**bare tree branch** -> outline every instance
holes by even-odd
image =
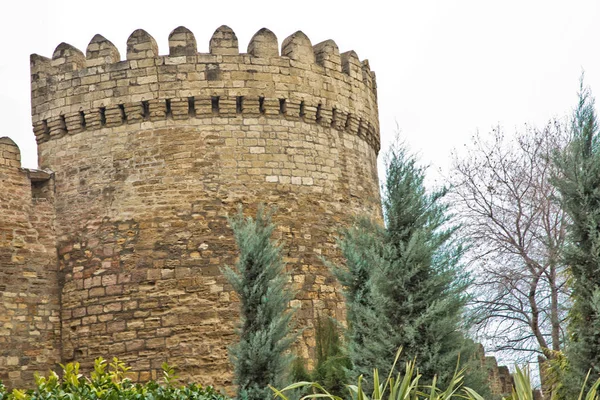
[[[553,351],[561,351],[565,335],[564,327],[569,299],[565,268],[560,257],[561,249],[565,245],[567,217],[555,200],[556,192],[549,179],[554,167],[551,160],[552,153],[566,145],[566,130],[562,123],[555,120],[540,130],[528,127],[513,139],[507,141],[501,128],[495,128],[487,138],[476,135],[463,156],[454,155],[453,174],[451,178],[454,206],[463,223],[463,234],[473,242],[468,254],[471,268],[475,275],[472,308],[478,335],[494,351],[502,351],[514,359],[537,361],[537,355],[553,358]]]

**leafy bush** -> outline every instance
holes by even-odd
[[[144,384],[134,383],[127,377],[127,373],[130,368],[116,358],[110,363],[101,358],[95,360],[94,369],[89,378],[80,373],[80,363],[71,363],[61,366],[63,370],[62,378],[54,372],[50,372],[47,377],[35,376],[36,389],[32,390],[13,389],[10,393],[0,382],[0,400],[135,400],[229,400],[229,398],[212,388],[193,384],[186,386],[179,386],[173,369],[163,363],[163,376],[162,383],[152,381]]]

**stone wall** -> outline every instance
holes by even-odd
[[[336,245],[337,230],[359,213],[381,218],[376,161],[379,145],[379,135],[375,81],[366,61],[360,62],[354,51],[340,54],[333,40],[314,45],[301,31],[284,40],[280,57],[275,34],[263,28],[252,38],[246,54],[239,54],[237,39],[231,28],[219,27],[210,41],[210,54],[198,54],[192,32],[178,27],[169,37],[169,56],[160,56],[154,39],[143,30],[136,30],[127,41],[127,60],[122,62],[114,45],[98,34],[92,39],[85,54],[64,43],[58,46],[51,60],[32,55],[32,112],[41,168],[54,170],[56,226],[62,295],[62,362],[77,360],[88,369],[96,356],[118,356],[132,365],[138,379],[154,378],[163,361],[177,367],[183,378],[221,386],[230,386],[232,376],[226,348],[232,342],[239,309],[234,294],[218,268],[235,263],[235,246],[226,218],[241,204],[249,215],[262,203],[278,207],[274,218],[297,295],[292,303],[305,330],[296,350],[306,358],[314,345],[313,323],[320,313],[343,317],[344,309],[341,291],[319,257],[340,260]]]
[[[486,356],[483,346],[479,343],[478,348],[479,348],[478,353],[482,368],[486,369],[488,373],[488,380],[492,393],[496,395],[510,396],[511,395],[514,382],[513,378],[507,366],[498,365],[497,359],[493,356]]]
[[[42,171],[21,169],[19,148],[8,138],[3,136],[0,140],[0,349],[0,380],[11,386],[20,386],[31,384],[35,372],[44,373],[55,367],[60,360],[60,310],[57,271],[56,243],[54,234],[53,185],[50,175]]]
[[[495,357],[488,356],[485,358],[489,373],[489,377],[490,385],[492,392],[496,394],[509,395],[511,394],[514,383],[513,378],[507,366],[499,366]]]

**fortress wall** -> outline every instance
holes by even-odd
[[[60,361],[60,311],[57,269],[56,242],[54,232],[54,211],[52,203],[52,181],[48,173],[21,168],[19,148],[8,138],[0,138],[0,349],[0,379],[10,387],[27,385],[32,382],[34,373],[45,373]]]
[[[496,357],[487,355],[482,344],[478,344],[477,356],[480,362],[480,366],[488,372],[488,381],[491,392],[495,395],[510,396],[513,390],[514,380],[507,366],[499,365],[498,364]]]
[[[339,228],[359,213],[381,218],[376,162],[379,139],[374,73],[352,52],[340,54],[333,40],[313,46],[301,31],[284,40],[280,57],[276,38],[269,30],[259,30],[248,47],[248,54],[240,54],[234,32],[221,26],[210,41],[211,54],[197,54],[192,33],[180,27],[170,35],[170,56],[159,56],[154,39],[139,29],[128,40],[127,61],[120,61],[115,46],[97,34],[84,55],[69,45],[60,44],[51,60],[32,55],[32,112],[41,166],[55,171],[58,250],[62,290],[62,361],[78,360],[87,368],[97,356],[117,356],[132,364],[139,380],[151,379],[164,361],[176,366],[183,378],[224,386],[230,385],[232,376],[226,348],[234,338],[234,326],[238,317],[237,299],[218,268],[235,263],[235,245],[226,219],[242,203],[247,214],[254,213],[259,203],[276,206],[275,223],[297,294],[293,303],[301,326],[310,328],[320,312],[341,317],[345,313],[341,291],[319,257],[340,261],[335,241]],[[299,354],[308,358],[314,345],[314,331],[306,328],[298,345]]]

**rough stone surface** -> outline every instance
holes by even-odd
[[[39,171],[32,171],[20,168],[20,154],[16,145],[8,138],[0,138],[0,365],[0,380],[11,385],[23,385],[32,384],[34,373],[45,373],[60,361],[60,312],[56,246],[54,230],[53,185],[49,175]]]
[[[499,366],[496,358],[492,356],[486,356],[483,346],[479,344],[479,358],[481,362],[481,366],[487,370],[488,374],[488,379],[491,391],[494,394],[506,396],[510,396],[512,392],[514,380],[507,366]]]

